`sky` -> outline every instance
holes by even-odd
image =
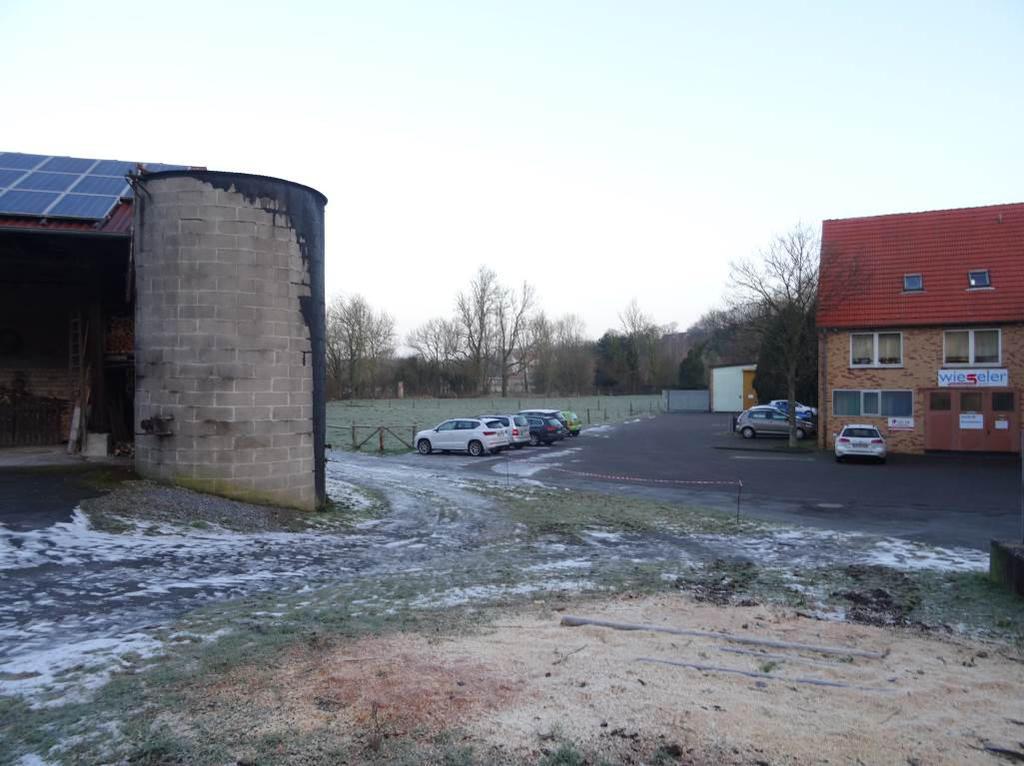
[[[401,336],[431,317],[451,315],[455,297],[482,264],[493,268],[504,284],[532,283],[547,314],[579,313],[593,338],[619,324],[618,316],[633,297],[659,323],[687,327],[729,291],[729,262],[754,256],[775,237],[801,222],[818,229],[822,219],[1024,201],[1024,3],[1017,0],[978,2],[772,2],[692,3],[671,1],[417,2],[59,2],[3,0],[0,4],[0,71],[5,72],[0,150],[193,165],[281,177],[315,187],[326,195],[327,295],[359,294],[394,316]]]

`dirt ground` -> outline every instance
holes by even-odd
[[[483,629],[452,638],[406,634],[295,648],[273,667],[241,667],[201,691],[191,707],[213,715],[200,725],[264,734],[282,726],[312,733],[329,730],[374,752],[390,738],[428,738],[447,731],[498,761],[538,761],[568,742],[587,758],[623,762],[746,763],[771,764],[853,763],[890,764],[994,763],[984,745],[1024,751],[1024,662],[1011,648],[907,630],[807,619],[787,610],[697,603],[683,595],[664,595],[585,602],[560,613],[542,605],[509,613]],[[604,620],[651,624],[880,653],[882,659],[742,644],[722,639],[559,625],[569,610]],[[755,677],[638,661],[642,658],[711,665],[765,675]],[[837,682],[848,687],[811,685],[795,679]],[[196,725],[193,719],[171,722],[178,730]]]

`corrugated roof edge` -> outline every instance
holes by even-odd
[[[962,207],[899,212],[837,218],[829,218],[823,219],[823,223],[842,221],[870,220],[905,216],[920,215],[939,213],[952,213],[962,211],[980,210],[1000,208],[1024,204],[1024,202],[1014,202],[1012,203],[995,203],[986,205],[966,206]]]

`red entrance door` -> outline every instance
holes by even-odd
[[[1016,391],[1004,389],[938,389],[926,391],[925,448],[931,450],[1019,452],[1019,429]]]

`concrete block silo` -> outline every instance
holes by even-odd
[[[135,283],[135,356],[136,470],[141,475],[231,497],[307,509],[322,506],[325,501],[324,468],[325,397],[324,196],[312,188],[278,179],[236,173],[185,170],[145,174],[136,179],[133,251]]]

